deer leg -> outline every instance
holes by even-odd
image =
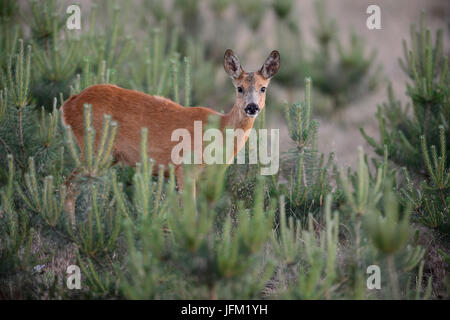
[[[180,165],[175,167],[174,171],[177,183],[177,190],[181,192],[183,188],[184,178],[184,171],[182,165]]]
[[[182,192],[184,184],[184,173],[183,166],[181,165],[176,167],[175,168],[175,174],[177,182],[179,192]],[[192,196],[195,202],[196,196],[196,179],[193,179],[192,184]]]
[[[73,227],[75,226],[75,204],[79,193],[76,189],[74,183],[72,182],[73,178],[77,175],[79,170],[78,169],[74,169],[71,174],[67,177],[63,183],[66,187],[67,189],[65,201],[64,206],[64,211],[69,214],[70,220]]]
[[[195,204],[196,200],[196,184],[197,180],[195,178],[192,183],[192,196]]]

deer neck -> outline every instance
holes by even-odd
[[[236,104],[235,104],[229,113],[225,114],[222,119],[222,128],[228,128],[241,129],[245,131],[246,131],[252,128],[255,120],[255,118],[251,118],[245,115]]]
[[[225,130],[227,128],[231,128],[236,130],[240,129],[243,130],[244,134],[239,134],[235,136],[234,149],[234,153],[231,157],[227,159],[227,164],[232,163],[234,157],[245,144],[249,136],[251,130],[254,124],[255,118],[251,118],[245,115],[236,104],[231,111],[223,116],[222,121],[222,130]]]

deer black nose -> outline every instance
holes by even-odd
[[[256,115],[259,111],[260,110],[258,105],[254,103],[251,103],[247,105],[244,110],[247,115]]]

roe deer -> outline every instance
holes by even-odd
[[[148,127],[148,149],[149,157],[155,161],[155,169],[160,165],[165,165],[167,175],[168,164],[171,163],[171,149],[179,142],[171,141],[171,135],[174,130],[181,128],[187,129],[193,137],[194,127],[194,121],[201,121],[206,124],[209,115],[215,115],[220,117],[220,129],[228,128],[241,129],[245,132],[252,128],[256,117],[265,105],[266,89],[272,76],[277,72],[280,66],[280,56],[278,51],[272,51],[260,69],[255,72],[245,72],[233,50],[227,49],[224,56],[224,69],[231,78],[236,90],[236,97],[234,105],[230,112],[224,115],[206,107],[192,107],[186,108],[168,99],[157,96],[152,96],[133,90],[124,89],[114,85],[102,84],[89,87],[80,93],[69,98],[62,107],[62,117],[64,125],[70,125],[80,150],[84,150],[83,145],[84,130],[83,125],[83,104],[92,104],[92,123],[96,132],[100,133],[104,114],[109,114],[118,124],[118,131],[114,149],[114,157],[116,161],[120,161],[133,166],[140,160],[140,151],[141,127]],[[179,188],[183,186],[183,165],[175,165],[175,173]],[[235,143],[234,156],[245,144],[249,134],[246,134]],[[100,137],[98,133],[96,139],[96,146]]]

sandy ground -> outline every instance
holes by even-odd
[[[445,0],[433,0],[429,1],[413,0],[360,0],[356,1],[346,0],[332,0],[328,2],[329,14],[336,18],[341,31],[354,29],[365,38],[369,50],[373,48],[377,50],[377,62],[382,65],[384,76],[392,82],[395,93],[400,100],[408,102],[404,94],[406,90],[405,84],[406,78],[398,63],[398,57],[403,57],[402,46],[402,39],[409,39],[410,23],[419,24],[421,11],[425,9],[427,25],[431,28],[434,40],[434,30],[441,28],[445,30],[444,37],[448,51],[450,19],[450,2]],[[320,126],[319,133],[319,149],[323,152],[335,151],[338,166],[353,166],[356,162],[356,148],[361,145],[367,153],[373,155],[372,148],[366,143],[359,130],[362,125],[370,135],[378,138],[378,128],[376,119],[374,115],[379,104],[387,100],[386,88],[388,83],[384,80],[377,91],[349,105],[341,115],[342,123],[323,116],[319,117]],[[303,0],[298,2],[299,14],[304,40],[313,42],[313,35],[308,31],[315,25],[313,0]],[[367,17],[366,10],[371,3],[379,6],[381,10],[381,30],[369,30],[366,26]],[[270,123],[270,127],[280,127],[281,150],[285,150],[290,147],[288,143],[284,143],[287,132],[285,126],[279,126],[275,120]]]

